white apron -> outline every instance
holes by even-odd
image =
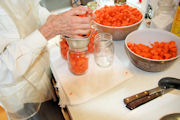
[[[24,103],[34,103],[43,102],[52,99],[53,93],[52,86],[50,81],[51,75],[49,65],[49,55],[46,48],[47,44],[47,41],[38,30],[39,26],[45,22],[50,13],[44,8],[40,7],[38,0],[0,0],[0,102],[3,102],[5,109],[9,112],[15,112],[22,108]]]

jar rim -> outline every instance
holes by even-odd
[[[104,38],[104,44],[100,44],[99,47],[103,47],[108,46],[112,43],[113,43],[112,36],[110,33],[107,33],[102,32],[98,33],[95,37],[95,43],[96,43],[99,36]],[[105,39],[104,37],[105,35],[109,35],[107,36],[111,38],[108,39]],[[105,42],[105,40],[106,40],[106,41]]]

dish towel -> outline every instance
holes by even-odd
[[[60,106],[63,107],[66,105],[74,105],[81,104],[98,96],[109,90],[119,84],[131,77],[133,76],[129,70],[125,68],[120,60],[115,56],[114,55],[114,60],[113,64],[109,67],[106,68],[100,67],[95,63],[93,54],[90,54],[89,59],[89,66],[88,70],[85,74],[81,75],[75,75],[69,71],[67,61],[63,59],[60,55],[60,52],[58,48],[58,52],[56,49],[56,53],[51,53],[57,56],[53,58],[54,60],[51,64],[52,71],[56,80],[56,87],[57,87],[59,91],[60,101]]]

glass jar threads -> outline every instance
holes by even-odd
[[[84,48],[79,48],[81,49],[73,48],[69,48],[68,57],[68,62],[69,70],[74,74],[78,75],[83,74],[87,71],[88,67],[88,60],[89,62],[88,54],[88,50],[87,52],[88,48],[86,47]]]
[[[100,33],[102,32],[98,33],[95,37],[94,48],[94,55],[95,61],[97,65],[102,67],[106,67],[110,66],[113,62],[114,56],[114,46],[113,44],[112,35],[108,33]]]
[[[158,9],[157,7],[156,15],[162,14],[167,15],[171,15],[169,16],[174,17],[175,9],[175,4],[174,0],[158,0]]]

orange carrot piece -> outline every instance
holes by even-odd
[[[128,44],[127,42],[127,44],[129,48],[130,49],[135,53],[143,57],[149,58],[152,59],[158,59],[160,60],[165,59],[169,59],[177,56],[177,49],[175,41],[165,42],[159,42],[157,41],[153,43],[150,43],[151,47],[141,44],[133,44],[129,42]]]

